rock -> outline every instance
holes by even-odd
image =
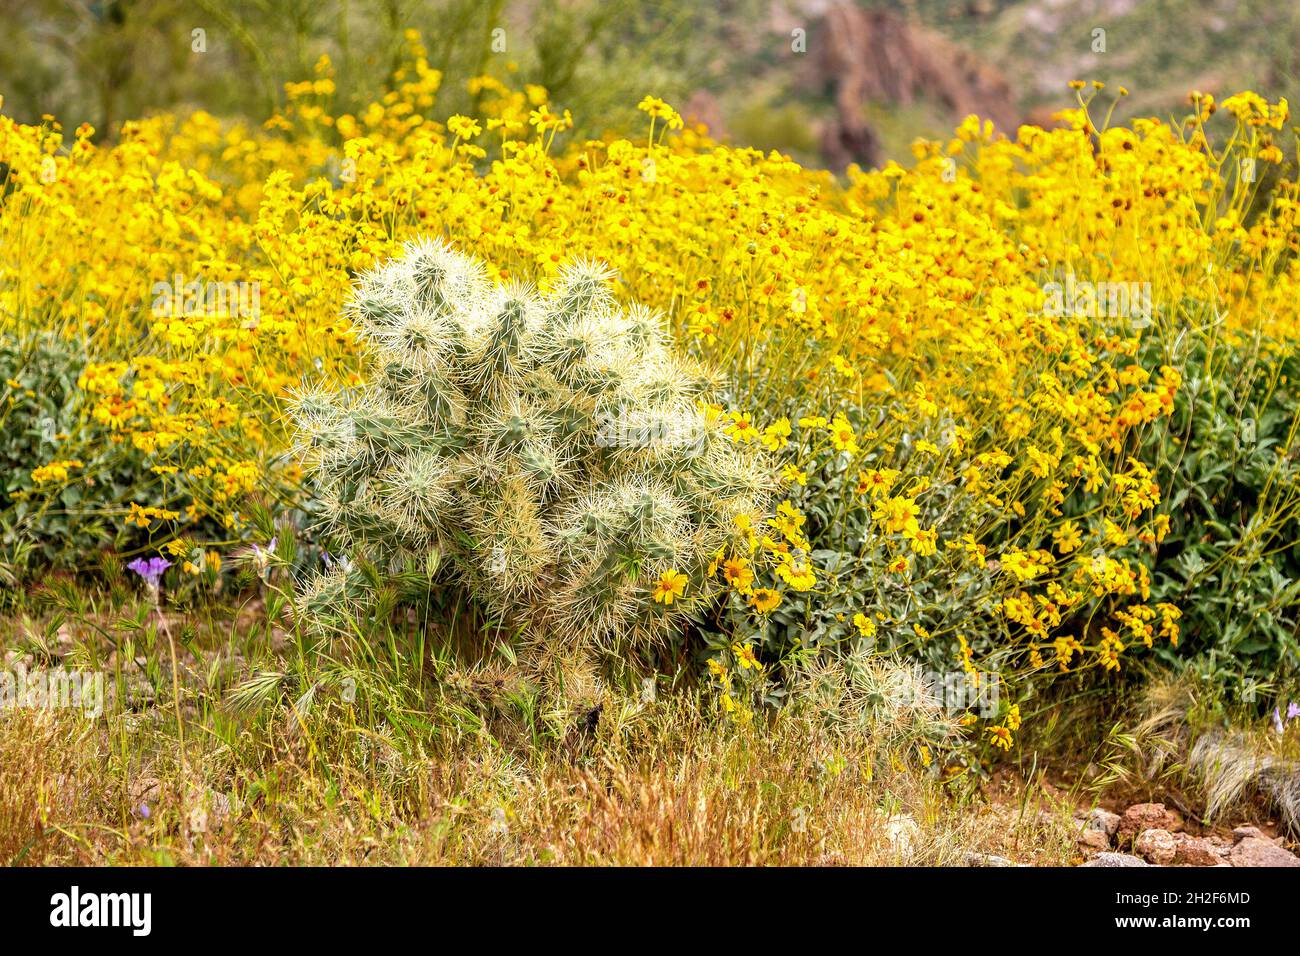
[[[70,656],[75,648],[76,644],[75,636],[67,624],[61,624],[57,631],[53,650],[55,657],[61,660]]]
[[[1109,837],[1113,837],[1118,830],[1121,820],[1119,815],[1101,808],[1093,808],[1088,813],[1085,820],[1089,828],[1101,830]]]
[[[1111,846],[1110,838],[1102,831],[1085,828],[1079,832],[1076,842],[1081,846],[1100,851],[1110,850]]]
[[[1166,830],[1157,828],[1143,830],[1134,841],[1134,850],[1149,862],[1153,864],[1163,866],[1171,864],[1175,859],[1177,851],[1177,844],[1173,835]]]
[[[1229,860],[1234,867],[1300,867],[1300,859],[1296,855],[1264,838],[1248,836],[1236,843],[1229,855]]]
[[[1103,852],[1098,854],[1090,860],[1081,866],[1086,867],[1146,867],[1150,865],[1138,857],[1123,853],[1111,852]]]
[[[1217,845],[1210,839],[1190,836],[1186,834],[1175,835],[1176,851],[1173,863],[1180,866],[1216,866],[1222,864],[1228,847]]]
[[[196,796],[187,818],[191,832],[200,834],[220,829],[232,811],[232,802],[227,795],[208,788]]]
[[[130,783],[128,790],[132,805],[138,805],[144,803],[154,804],[159,800],[162,790],[161,782],[157,777],[147,776],[137,778]]]
[[[1098,850],[1110,849],[1113,836],[1117,832],[1120,822],[1120,816],[1100,808],[1093,808],[1079,818],[1081,827],[1077,840],[1081,845]]]
[[[884,826],[886,839],[896,854],[904,859],[909,857],[914,853],[916,839],[920,832],[919,827],[913,818],[905,814],[891,817],[885,821]]]
[[[1185,828],[1182,818],[1176,811],[1167,809],[1163,803],[1144,803],[1130,806],[1121,817],[1117,832],[1118,846],[1125,846],[1144,830],[1155,829],[1165,830],[1170,833],[1179,832]]]
[[[809,55],[804,59],[799,83],[802,87],[832,90],[836,114],[822,129],[823,157],[832,168],[854,162],[868,167],[880,163],[880,139],[867,120],[877,103],[910,104],[918,100],[933,103],[954,119],[974,113],[992,120],[1000,130],[1011,132],[1019,125],[1020,115],[1015,93],[1005,76],[994,66],[949,40],[940,32],[920,25],[914,19],[887,9],[867,9],[843,0],[827,5]],[[789,20],[791,28],[804,26],[803,18]]]
[[[1234,828],[1233,832],[1234,842],[1239,842],[1245,838],[1269,839],[1266,835],[1255,826],[1245,825]]]
[[[4,670],[11,671],[16,670],[21,668],[30,671],[36,667],[34,659],[29,653],[11,649],[4,652]]]
[[[1014,867],[1018,865],[1007,857],[990,854],[969,851],[962,854],[963,865],[970,867]]]

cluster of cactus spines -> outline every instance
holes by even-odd
[[[313,388],[298,395],[294,410],[301,449],[318,482],[324,529],[334,549],[353,557],[306,585],[299,599],[307,618],[333,618],[355,608],[375,579],[360,568],[449,570],[486,610],[550,644],[611,646],[661,637],[717,592],[706,570],[718,554],[736,543],[739,514],[757,516],[770,489],[770,465],[755,452],[732,442],[708,404],[717,385],[707,371],[675,354],[659,315],[640,306],[620,309],[611,292],[612,273],[601,264],[578,260],[565,267],[545,295],[524,284],[491,284],[481,264],[438,241],[409,243],[404,255],[361,277],[348,311],[370,349],[373,373],[361,387],[339,392]],[[688,575],[687,591],[671,603],[653,600],[655,584],[668,570]]]

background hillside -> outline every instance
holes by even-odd
[[[1053,111],[1069,104],[1068,80],[1097,79],[1130,90],[1116,117],[1175,113],[1191,88],[1222,96],[1250,86],[1275,97],[1296,91],[1300,7],[1257,0],[856,0],[724,0],[706,5],[676,0],[651,3],[599,0],[294,0],[272,4],[257,0],[107,0],[103,2],[0,0],[7,38],[0,46],[0,84],[8,113],[28,122],[47,114],[90,123],[110,139],[123,119],[158,110],[203,109],[222,117],[263,118],[283,97],[284,83],[312,77],[312,66],[323,52],[336,64],[337,105],[358,110],[383,90],[410,26],[425,38],[431,66],[459,79],[440,92],[440,110],[453,111],[474,105],[461,77],[483,74],[547,87],[552,102],[572,109],[581,136],[635,125],[634,106],[647,91],[662,96],[736,143],[781,149],[806,162],[838,168],[904,156],[913,137],[942,135],[966,114],[974,111],[1009,129],[1024,121],[1050,124]]]

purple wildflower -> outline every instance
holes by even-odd
[[[1286,718],[1288,721],[1295,718],[1300,717],[1300,704],[1293,701],[1289,703],[1286,714]]]
[[[322,557],[325,565],[328,570],[333,570],[338,569],[346,573],[351,569],[352,563],[349,557],[345,555],[338,558],[334,558],[327,552],[322,552]]]
[[[162,576],[171,565],[170,561],[160,556],[147,559],[139,558],[127,564],[127,568],[140,576],[151,590],[157,590]]]

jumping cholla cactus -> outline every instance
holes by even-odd
[[[407,245],[403,256],[362,277],[348,311],[373,352],[373,374],[360,388],[336,392],[312,388],[294,402],[301,450],[319,484],[324,530],[333,547],[353,556],[314,578],[299,596],[306,618],[326,621],[355,611],[378,576],[361,571],[360,561],[388,572],[417,568],[430,574],[431,586],[463,585],[485,609],[550,647],[600,648],[659,639],[717,593],[709,566],[739,539],[746,514],[756,526],[770,486],[770,463],[729,439],[711,399],[715,386],[708,372],[674,354],[659,315],[640,306],[621,310],[610,292],[611,271],[582,260],[568,265],[545,296],[525,284],[490,284],[481,263],[427,239]]]

